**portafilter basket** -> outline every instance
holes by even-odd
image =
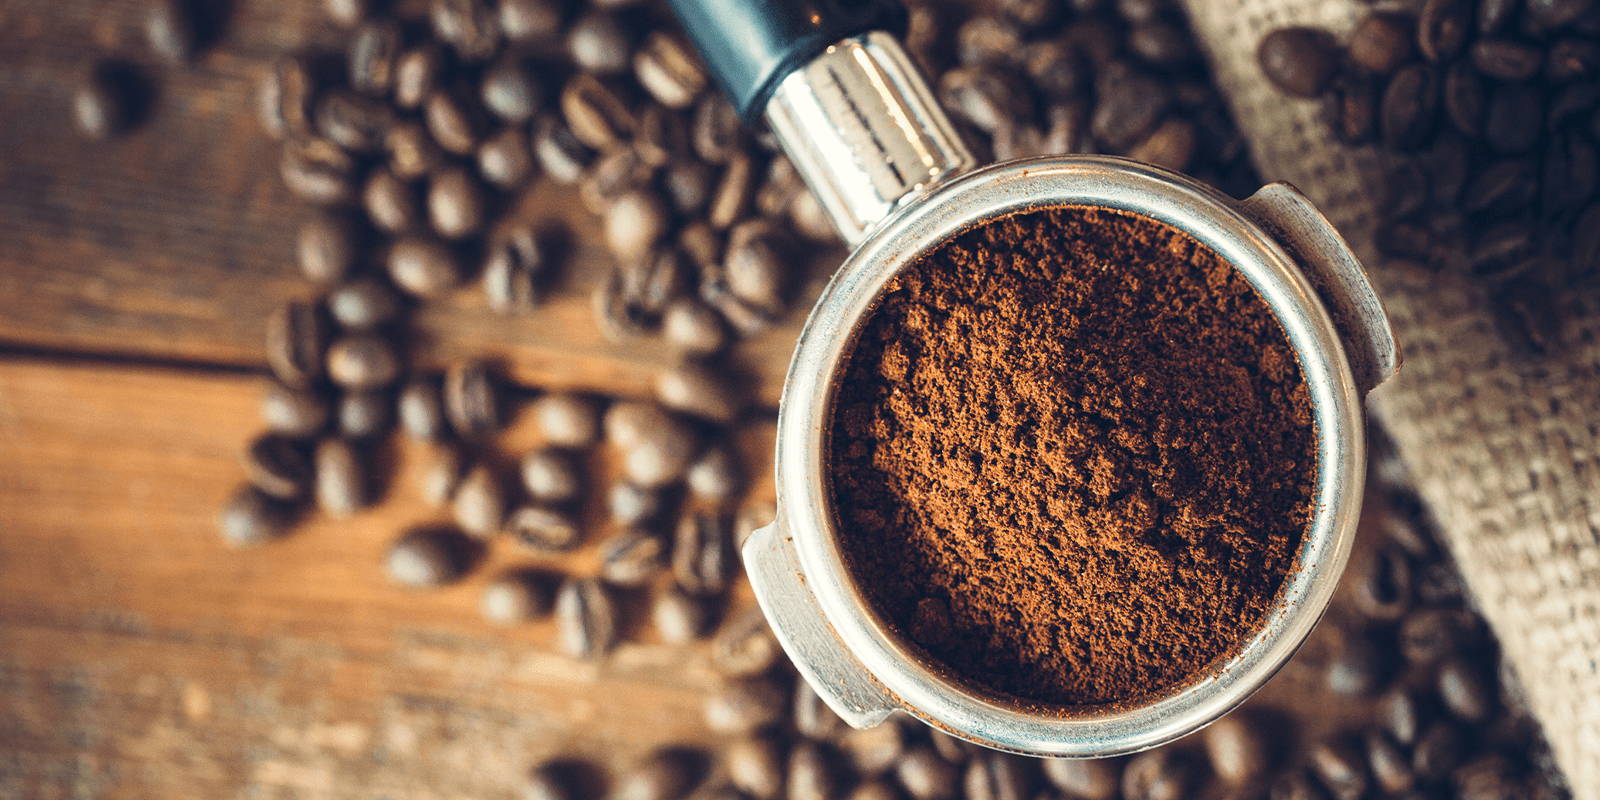
[[[780,403],[776,453],[777,519],[748,538],[742,553],[757,599],[781,645],[814,691],[849,724],[866,728],[902,711],[952,735],[998,749],[1041,756],[1100,757],[1145,750],[1195,731],[1237,706],[1277,671],[1305,640],[1327,607],[1352,548],[1362,499],[1366,439],[1362,399],[1398,368],[1398,352],[1386,317],[1357,260],[1327,220],[1294,187],[1274,182],[1241,202],[1172,171],[1116,157],[1045,156],[978,168],[892,33],[901,13],[891,2],[832,0],[780,3],[733,0],[673,0],[673,5],[724,89],[747,119],[764,119],[845,240],[856,248],[825,288],[798,339]],[[1131,212],[1169,224],[1202,242],[1239,270],[1271,309],[1295,352],[1310,394],[1316,452],[1314,512],[1279,597],[1256,634],[1204,674],[1136,706],[1036,710],[948,678],[878,619],[851,576],[841,551],[827,480],[827,451],[834,387],[856,332],[890,278],[943,241],[987,220],[1038,207],[1095,206]]]

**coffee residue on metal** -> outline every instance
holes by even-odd
[[[1299,364],[1280,324],[1243,276],[1208,247],[1163,222],[1111,209],[1071,206],[1019,212],[960,233],[912,263],[888,284],[842,366],[831,424],[829,462],[833,505],[850,571],[882,620],[961,680],[1027,703],[1066,706],[1124,704],[1172,690],[1231,653],[1260,628],[1284,582],[1312,513],[1316,465],[1311,404]]]

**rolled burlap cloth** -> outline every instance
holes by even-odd
[[[1391,433],[1465,578],[1468,588],[1493,628],[1560,765],[1579,800],[1600,800],[1600,304],[1592,298],[1573,298],[1551,355],[1530,356],[1502,337],[1486,301],[1487,288],[1462,277],[1430,274],[1379,259],[1372,244],[1380,185],[1377,156],[1369,149],[1353,149],[1336,142],[1321,119],[1318,101],[1289,99],[1269,86],[1254,60],[1260,35],[1285,24],[1316,25],[1343,35],[1368,5],[1350,0],[1184,0],[1194,26],[1264,179],[1295,183],[1321,207],[1362,256],[1393,323],[1405,360],[1400,373],[1370,397],[1373,413]]]

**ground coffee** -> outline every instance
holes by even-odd
[[[1245,279],[1218,255],[1187,234],[1145,217],[1099,208],[1059,207],[1019,213],[966,231],[917,260],[890,283],[846,360],[832,418],[830,464],[833,498],[846,560],[884,622],[961,679],[1036,705],[1124,704],[1157,694],[1202,671],[1257,630],[1289,571],[1312,506],[1314,447],[1308,392],[1283,330]]]

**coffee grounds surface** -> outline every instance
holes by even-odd
[[[829,464],[834,510],[850,571],[883,621],[957,678],[1033,706],[1127,705],[1177,687],[1229,654],[1260,627],[1287,575],[1311,515],[1315,465],[1310,401],[1297,360],[1279,323],[1241,274],[1198,240],[1150,218],[1101,208],[1061,207],[1022,212],[969,230],[936,247],[891,281],[846,358],[831,420]]]

